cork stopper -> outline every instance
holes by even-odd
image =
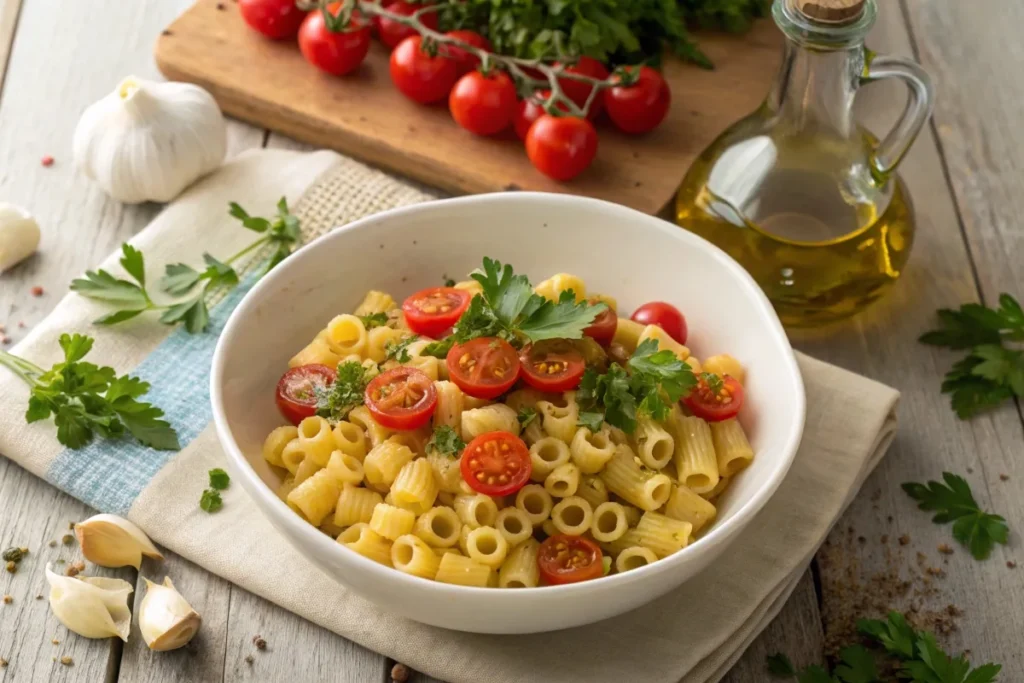
[[[862,16],[866,0],[796,0],[792,3],[802,15],[812,21],[835,25],[842,25],[854,22]]]

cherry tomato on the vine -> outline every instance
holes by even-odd
[[[722,378],[713,375],[711,383],[706,376],[701,375],[696,386],[689,395],[682,400],[695,416],[709,422],[723,421],[735,417],[739,412],[742,406],[744,398],[744,392],[741,384],[734,378],[728,375]]]
[[[536,120],[546,112],[542,104],[550,95],[550,90],[541,90],[535,92],[527,98],[518,102],[513,123],[514,129],[518,137],[525,141],[529,129]],[[556,107],[561,111],[567,111],[564,104],[560,103]]]
[[[517,101],[515,84],[506,72],[494,71],[487,75],[477,71],[471,71],[460,78],[452,90],[449,99],[449,105],[452,116],[461,127],[475,134],[483,136],[493,135],[500,132],[509,126],[515,114]]]
[[[299,31],[298,40],[300,50],[307,61],[325,72],[339,76],[347,74],[359,67],[367,55],[371,40],[370,29],[358,14],[353,14],[347,27],[337,32],[331,31],[327,26],[321,11],[313,11],[305,18]],[[337,13],[343,5],[339,2],[331,4],[328,8],[332,15]]]
[[[282,415],[291,423],[297,425],[304,419],[315,414],[317,403],[316,390],[329,388],[336,380],[336,371],[326,366],[317,364],[311,364],[292,368],[284,373],[277,384],[275,400]]]
[[[566,68],[565,72],[585,76],[605,81],[610,75],[606,67],[594,58],[583,56],[573,65]],[[565,95],[581,108],[585,105],[594,86],[564,77],[559,79],[559,84]],[[594,98],[587,116],[589,120],[594,121],[601,113],[603,104],[600,92]]]
[[[669,87],[660,73],[650,67],[642,66],[637,75],[637,81],[632,85],[617,85],[604,90],[603,97],[605,108],[614,125],[624,132],[632,134],[646,133],[657,127],[665,119],[670,107],[671,95]]]
[[[452,287],[435,287],[422,290],[408,297],[402,304],[402,308],[406,323],[411,331],[417,334],[433,338],[440,338],[446,330],[453,326],[468,307],[472,297],[470,292]]]
[[[468,486],[479,493],[491,496],[505,496],[516,492],[528,482],[532,471],[532,463],[530,454],[526,445],[519,437],[507,432],[488,432],[475,437],[465,448],[461,457],[460,468],[463,479]]]
[[[400,430],[413,430],[429,422],[437,406],[437,391],[430,377],[420,370],[407,366],[400,366],[376,376],[366,387],[364,397],[367,408],[377,423],[386,428]]]
[[[393,51],[390,58],[390,74],[393,82],[404,95],[422,104],[434,103],[447,97],[458,77],[455,62],[438,54],[432,55],[423,48],[422,38],[417,35],[405,39]]]
[[[668,335],[681,344],[685,344],[688,336],[688,327],[684,316],[677,308],[667,303],[658,301],[646,303],[638,308],[630,318],[634,321],[646,325],[656,325],[662,328]]]
[[[465,393],[476,398],[493,399],[511,388],[520,375],[520,363],[517,351],[505,340],[495,337],[480,337],[461,344],[455,344],[447,354],[446,363],[450,379]]]
[[[458,72],[461,76],[474,70],[480,65],[480,59],[463,48],[453,45],[444,45],[445,54],[456,62]],[[471,30],[460,29],[447,32],[445,35],[457,39],[474,47],[491,52],[492,47],[490,42],[487,38],[476,32]]]
[[[239,10],[243,19],[250,27],[269,38],[278,40],[291,38],[295,37],[306,15],[305,11],[298,8],[293,0],[239,0]]]
[[[538,551],[537,560],[539,571],[545,582],[550,585],[558,585],[577,582],[603,577],[602,551],[596,543],[584,537],[559,534],[547,538],[541,545]]]
[[[584,118],[565,116],[556,117],[545,113],[535,121],[527,133],[526,142],[527,155],[534,166],[544,174],[556,180],[567,181],[578,175],[588,167],[596,156],[598,144],[598,135],[592,124]]]
[[[386,17],[377,17],[376,26],[380,40],[390,48],[394,48],[407,38],[413,36],[418,36],[418,32],[413,28],[400,23]],[[386,10],[391,13],[406,16],[411,16],[416,12],[423,8],[423,4],[413,4],[400,0],[396,0],[385,6]],[[423,25],[433,30],[437,30],[438,26],[437,12],[427,12],[418,17]]]

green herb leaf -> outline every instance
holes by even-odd
[[[70,285],[70,289],[88,298],[120,306],[125,309],[136,310],[146,309],[148,302],[147,297],[142,287],[132,282],[116,278],[105,270],[100,269],[96,271],[87,271],[84,278],[75,278]]]
[[[632,373],[630,382],[633,393],[639,403],[640,412],[660,421],[667,419],[671,405],[677,402],[697,385],[697,381],[690,367],[669,350],[658,350],[659,344],[656,339],[647,339],[639,345],[627,363]]]
[[[165,268],[165,275],[160,281],[160,286],[163,291],[173,296],[181,296],[188,293],[200,280],[202,274],[187,264],[178,263],[176,264],[168,264]]]
[[[220,468],[215,468],[208,471],[210,488],[217,490],[223,490],[229,487],[230,482],[230,478],[226,471]]]
[[[795,677],[797,672],[790,659],[784,653],[777,653],[767,657],[766,661],[768,672],[772,675],[778,677]]]
[[[393,359],[400,363],[407,363],[411,361],[411,357],[408,351],[408,346],[419,338],[417,335],[410,335],[399,339],[386,342],[384,347],[385,353],[385,361]]]
[[[128,243],[122,243],[122,256],[120,262],[125,271],[135,279],[144,290],[145,287],[145,273],[144,258],[141,252]]]
[[[238,284],[239,280],[238,276],[235,270],[229,265],[220,261],[208,253],[203,253],[203,259],[207,266],[202,276],[205,279],[209,280],[208,289],[215,287],[232,287]]]
[[[862,619],[857,622],[857,630],[862,634],[870,637],[880,644],[888,654],[904,659],[913,658],[916,638],[915,630],[911,627],[901,613],[893,611],[889,613],[887,621]]]
[[[384,311],[375,313],[359,317],[367,330],[374,329],[374,328],[386,326],[388,322],[388,315]]]
[[[625,370],[619,364],[612,364],[605,374],[599,374],[592,368],[586,368],[576,395],[581,407],[578,423],[596,433],[604,421],[629,433],[636,429],[637,401],[631,390],[630,379]]]
[[[988,557],[995,543],[1007,544],[1008,528],[1003,517],[982,511],[975,500],[966,479],[945,471],[943,477],[945,484],[931,480],[926,485],[918,483],[904,483],[901,488],[918,502],[919,509],[938,512],[931,520],[937,524],[954,522],[953,535],[963,545],[968,547],[974,557],[980,560]]]
[[[537,411],[533,408],[526,406],[520,408],[517,414],[517,419],[522,429],[524,429],[539,416],[538,415]]]
[[[427,450],[450,456],[455,458],[460,457],[462,452],[465,448],[466,444],[452,427],[445,425],[437,426],[426,446]]]
[[[840,651],[841,664],[835,668],[834,675],[843,683],[875,683],[878,677],[874,657],[861,645],[852,645],[844,648]]]
[[[336,379],[334,383],[326,389],[315,388],[317,403],[317,414],[331,421],[343,420],[353,408],[363,404],[365,391],[368,381],[366,369],[357,361],[347,361],[338,365]]]
[[[205,290],[192,299],[173,306],[165,311],[160,318],[161,322],[167,324],[184,323],[187,331],[193,334],[199,333],[205,330],[209,321],[209,313],[205,299]]]
[[[607,306],[602,303],[592,304],[585,302],[577,303],[573,291],[562,291],[557,304],[534,294],[530,304],[523,313],[523,319],[517,324],[518,331],[523,334],[533,343],[549,339],[579,339],[583,337],[584,330],[592,324],[596,318]]]
[[[243,226],[248,229],[260,233],[266,232],[270,227],[270,221],[264,218],[250,216],[237,202],[229,202],[229,214],[234,217],[240,220]]]
[[[223,502],[219,491],[212,489],[207,489],[203,491],[200,502],[200,508],[209,513],[215,512],[221,509],[223,505]]]

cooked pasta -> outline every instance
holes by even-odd
[[[277,494],[290,508],[346,549],[419,579],[470,587],[530,588],[557,583],[579,571],[575,581],[636,570],[683,550],[716,521],[718,498],[756,455],[738,421],[745,370],[735,358],[711,348],[703,363],[689,351],[682,314],[663,302],[645,305],[633,315],[644,323],[621,317],[614,297],[587,291],[585,280],[562,272],[527,289],[509,267],[486,260],[476,279],[417,292],[401,303],[385,291],[370,291],[352,314],[336,314],[290,359],[274,398],[290,425],[271,429],[262,444],[263,459],[282,479]],[[693,388],[665,411],[654,401],[671,393],[669,381]]]

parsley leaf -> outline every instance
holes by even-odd
[[[230,482],[230,478],[226,471],[220,468],[214,468],[208,472],[210,488],[217,490],[223,490],[229,487]]]
[[[901,488],[918,502],[919,509],[938,512],[931,520],[937,524],[953,522],[953,535],[959,542],[970,550],[975,559],[982,560],[989,556],[995,543],[1007,544],[1008,527],[1003,517],[982,511],[979,507],[966,480],[949,472],[943,472],[944,483],[929,481],[926,485],[918,483],[904,483]]]
[[[526,406],[520,408],[517,415],[517,419],[521,428],[525,428],[538,417],[537,411],[533,408]]]
[[[613,363],[605,374],[598,374],[595,369],[588,367],[585,371],[576,395],[581,407],[578,423],[596,433],[605,421],[629,433],[636,429],[637,401],[631,391],[630,379],[623,367]]]
[[[200,508],[208,513],[212,513],[221,509],[223,505],[223,502],[219,491],[212,489],[207,489],[202,492],[200,503]]]
[[[410,335],[399,339],[386,342],[384,347],[385,353],[385,361],[393,359],[400,363],[407,363],[411,361],[411,357],[408,350],[408,346],[419,338],[417,335]]]
[[[873,657],[862,645],[852,645],[844,648],[840,651],[841,664],[835,668],[834,673],[837,678],[844,683],[874,683],[878,677],[875,661]]]
[[[433,342],[425,347],[421,353],[443,359],[446,358],[447,354],[456,343],[463,343],[479,337],[487,337],[498,336],[512,342],[513,337],[501,324],[482,296],[478,295],[472,298],[469,306],[454,326],[451,334],[443,340]]]
[[[329,420],[336,421],[344,419],[352,409],[363,404],[365,388],[369,380],[366,369],[358,361],[347,361],[338,365],[335,382],[329,387],[325,389],[315,387],[317,403],[317,414]]]
[[[901,613],[893,611],[889,615],[887,621],[862,619],[857,622],[857,630],[862,634],[871,638],[882,646],[888,654],[901,658],[908,659],[914,657],[914,646],[916,639],[916,633]]]
[[[956,363],[946,375],[942,387],[942,392],[951,394],[951,405],[961,419],[967,419],[983,411],[994,407],[1015,396],[1024,397],[1024,351],[1008,348],[1005,343],[1024,341],[1024,311],[1016,300],[1008,294],[1002,294],[999,300],[999,308],[992,309],[976,303],[964,304],[959,310],[943,309],[937,312],[942,328],[921,335],[919,342],[959,350],[968,349],[968,355]]]
[[[457,458],[460,457],[467,444],[462,440],[458,434],[452,427],[445,425],[436,427],[430,439],[425,446],[427,450]]]
[[[128,375],[118,377],[113,368],[96,366],[83,360],[93,347],[93,339],[79,334],[62,334],[59,340],[65,358],[47,371],[23,359],[0,350],[0,363],[20,377],[31,389],[25,417],[27,422],[32,423],[53,417],[59,442],[71,449],[80,448],[91,442],[97,433],[105,438],[120,437],[127,431],[144,445],[159,449],[176,450],[180,448],[177,436],[160,409],[139,399],[148,392],[150,384]]]
[[[145,287],[145,267],[143,254],[128,243],[123,243],[120,262],[125,271],[133,278],[135,282],[115,277],[105,270],[86,271],[84,278],[75,278],[70,285],[70,290],[92,299],[117,306],[121,309],[116,314],[105,316],[94,322],[98,324],[111,324],[134,317],[144,311],[154,307]]]
[[[388,322],[388,315],[384,312],[378,312],[363,316],[359,316],[365,327],[368,330],[380,327],[386,326]]]
[[[767,669],[770,674],[777,677],[791,677],[795,676],[797,672],[788,656],[782,653],[767,656]]]

